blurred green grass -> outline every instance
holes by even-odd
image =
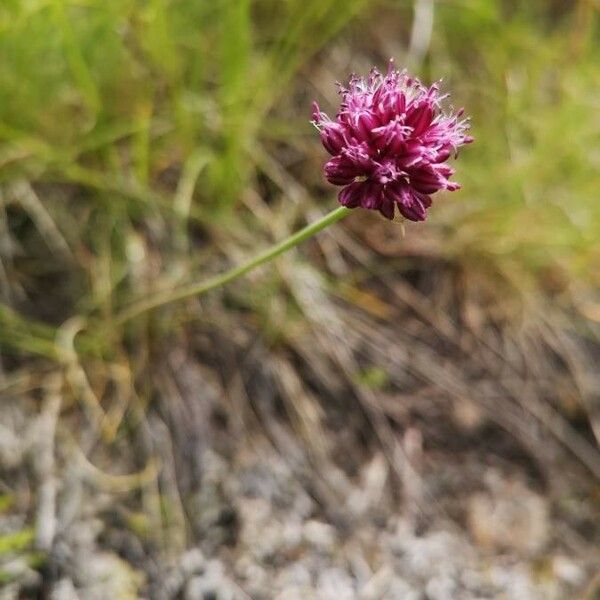
[[[503,262],[524,278],[528,273],[541,274],[545,268],[559,268],[567,279],[574,278],[592,286],[598,286],[600,272],[597,267],[600,249],[600,205],[597,200],[600,187],[600,125],[598,98],[600,80],[597,12],[590,1],[564,4],[547,2],[505,3],[478,0],[462,11],[449,3],[439,10],[444,34],[432,51],[435,73],[450,72],[456,81],[457,94],[473,112],[473,122],[477,148],[464,154],[459,167],[467,199],[452,204],[450,217],[459,254],[472,253],[477,258]]]
[[[239,210],[249,190],[260,194],[255,150],[266,143],[275,148],[307,139],[309,107],[296,99],[315,93],[306,79],[318,51],[360,37],[363,30],[377,31],[380,17],[403,22],[411,16],[411,2],[367,2],[363,0],[216,0],[210,3],[187,0],[5,0],[0,8],[0,176],[6,237],[0,275],[5,306],[0,313],[0,344],[53,357],[53,328],[27,322],[18,312],[55,324],[74,314],[109,317],[116,308],[162,283],[139,274],[142,262],[156,259],[168,282],[183,279],[211,257],[211,247],[194,240],[231,240],[257,246],[271,235],[268,224]],[[430,48],[419,74],[427,80],[443,77],[455,100],[472,114],[476,142],[458,162],[463,191],[438,203],[430,224],[440,231],[444,254],[469,268],[482,268],[507,276],[528,290],[536,290],[550,271],[559,273],[566,287],[594,289],[599,283],[600,175],[598,90],[600,81],[597,11],[589,0],[563,4],[538,0],[526,3],[493,0],[450,1],[435,3],[435,24]],[[318,172],[302,183],[330,207],[336,191],[324,188]],[[310,151],[322,152],[315,139]]]

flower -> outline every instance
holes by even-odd
[[[343,187],[339,194],[339,202],[349,208],[360,207],[379,210],[387,219],[394,219],[395,206],[405,218],[414,221],[423,221],[432,202],[431,195],[442,189],[453,191],[459,189],[460,185],[450,180],[455,171],[445,163],[452,156],[456,156],[458,148],[473,141],[466,133],[469,128],[468,119],[462,119],[463,110],[448,114],[442,111],[441,103],[447,96],[440,95],[437,83],[427,88],[417,79],[409,76],[406,71],[395,70],[392,61],[385,77],[375,68],[367,79],[352,76],[348,88],[340,86],[341,106],[334,121],[321,111],[317,103],[313,103],[313,122],[319,131],[323,146],[333,156],[324,166],[325,176],[330,183]]]

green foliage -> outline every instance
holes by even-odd
[[[493,265],[515,269],[520,277],[548,267],[557,267],[569,275],[598,283],[597,263],[600,237],[599,166],[600,118],[597,105],[597,91],[600,85],[600,48],[593,33],[598,27],[596,12],[584,13],[588,3],[581,2],[578,9],[557,14],[545,2],[513,3],[509,10],[503,3],[478,0],[461,5],[450,3],[439,7],[439,33],[432,52],[431,71],[437,73],[450,72],[454,96],[473,114],[473,130],[478,142],[465,152],[459,164],[464,191],[448,202],[447,218],[454,228],[448,251],[465,259],[490,260]]]
[[[33,529],[27,528],[11,533],[5,534],[0,536],[0,557],[9,554],[26,549],[30,546],[33,540]]]
[[[53,302],[58,310],[53,320],[62,321],[74,313],[108,316],[116,304],[122,306],[143,291],[132,273],[151,250],[159,253],[169,280],[188,271],[191,226],[236,228],[234,210],[253,173],[252,153],[257,142],[268,128],[267,116],[275,103],[289,88],[292,77],[358,11],[364,0],[351,0],[342,7],[334,0],[289,0],[285,2],[157,0],[142,2],[134,0],[33,0],[2,3],[0,10],[0,160],[0,209],[22,225],[9,233],[16,238],[40,220],[22,193],[22,181],[38,187],[37,209],[67,252],[50,260],[42,232],[18,240],[25,245],[26,262],[8,257],[5,278],[21,297],[42,293],[41,278],[54,276],[58,264],[61,291],[71,302]],[[0,315],[3,326],[0,339],[3,347],[52,356],[53,332],[40,332],[24,318],[6,309]],[[139,230],[147,226],[157,232],[156,247],[149,248],[148,236]]]
[[[202,257],[189,232],[223,241],[224,234],[257,246],[273,238],[271,224],[246,216],[242,222],[235,212],[250,186],[256,191],[257,149],[263,143],[298,143],[307,132],[276,116],[293,112],[294,77],[351,21],[357,32],[376,30],[382,6],[387,19],[407,15],[407,3],[369,3],[363,0],[217,0],[213,2],[180,0],[9,0],[0,5],[0,205],[5,215],[19,213],[19,230],[8,233],[20,243],[0,272],[19,297],[42,298],[55,325],[74,314],[107,317],[145,290],[180,281],[201,265]],[[586,1],[567,8],[540,0],[524,3],[495,0],[436,2],[433,38],[421,75],[427,80],[443,76],[455,102],[468,107],[477,140],[457,164],[464,191],[439,200],[430,223],[443,225],[444,254],[467,265],[476,262],[535,281],[546,268],[559,268],[567,278],[597,284],[600,224],[597,92],[600,82],[597,15]],[[5,348],[52,357],[56,331],[5,308],[0,313],[0,343]],[[33,205],[20,192],[23,180],[39,191],[39,205]],[[142,271],[153,257],[164,280]],[[40,233],[20,237],[33,223]],[[306,122],[308,99],[297,122]],[[49,295],[46,279],[58,282]],[[308,91],[302,75],[301,92]]]
[[[357,383],[368,387],[372,389],[383,389],[389,382],[389,377],[387,372],[383,369],[379,367],[373,366],[355,375]]]

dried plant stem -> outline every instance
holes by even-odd
[[[333,210],[320,219],[312,223],[278,243],[265,250],[250,260],[221,274],[203,281],[195,282],[151,296],[131,305],[116,316],[115,323],[122,324],[142,314],[162,306],[178,301],[200,295],[223,285],[274,259],[330,225],[340,220],[349,214],[350,210],[342,206]]]

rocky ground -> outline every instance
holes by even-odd
[[[369,275],[379,262],[358,251],[342,256],[342,272],[333,291],[319,269],[292,256],[281,260],[276,270],[286,297],[269,296],[272,310],[259,318],[243,309],[260,273],[181,312],[176,308],[136,330],[126,349],[101,359],[77,353],[73,341],[83,326],[77,319],[65,319],[51,346],[61,359],[2,356],[0,380],[0,599],[91,600],[145,598],[149,600],[346,600],[592,600],[598,597],[600,455],[597,444],[596,383],[598,350],[543,298],[521,302],[513,290],[498,292],[482,274],[468,278],[461,269],[434,255],[422,232],[409,233],[399,246],[396,232],[376,223],[341,230],[326,241],[347,249],[352,233],[391,261],[400,251],[415,268],[401,276]],[[359,286],[350,277],[360,259],[368,268]]]
[[[284,456],[268,436],[257,434],[239,441],[222,454],[214,448],[205,448],[201,462],[203,484],[185,499],[168,474],[167,456],[160,481],[161,497],[152,493],[156,474],[142,473],[137,480],[100,474],[72,449],[56,420],[58,401],[49,397],[34,422],[27,422],[22,405],[5,403],[0,450],[3,478],[0,550],[1,599],[48,598],[55,600],[138,598],[199,600],[270,599],[368,600],[385,599],[428,600],[481,599],[542,600],[596,597],[597,588],[590,587],[598,552],[568,521],[569,512],[591,510],[585,501],[570,507],[553,504],[524,471],[493,460],[492,451],[458,464],[448,455],[445,462],[424,446],[422,434],[415,427],[405,430],[395,466],[378,450],[371,452],[356,472],[348,474],[330,464],[307,463],[302,450],[285,429],[278,432],[280,443],[289,444],[289,452]],[[564,504],[577,502],[565,489]],[[11,490],[6,482],[15,476]]]

